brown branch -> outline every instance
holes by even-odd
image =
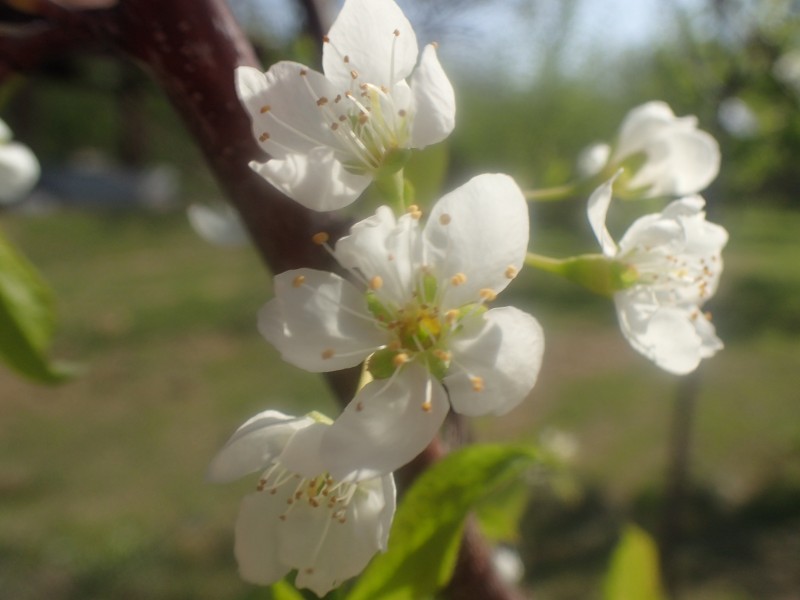
[[[241,65],[259,66],[251,45],[233,18],[224,0],[121,0],[117,6],[104,10],[82,12],[54,10],[50,26],[54,30],[39,40],[58,35],[63,42],[58,49],[88,38],[101,42],[113,50],[121,50],[143,64],[165,91],[208,161],[210,167],[240,214],[264,262],[274,272],[300,267],[331,269],[330,256],[309,241],[314,233],[326,229],[335,240],[348,224],[328,214],[311,212],[280,194],[247,166],[250,161],[265,159],[251,132],[249,119],[236,97],[233,79],[234,68]],[[452,599],[515,600],[520,597],[500,581],[491,565],[490,550],[472,523],[468,523],[454,578],[447,591]],[[400,474],[399,481],[407,483],[446,453],[442,442],[436,440]],[[359,370],[353,370],[329,374],[328,381],[343,405],[353,396]],[[51,48],[39,46],[36,37],[27,39],[28,49],[36,59],[43,59]],[[33,61],[14,60],[13,44],[9,43],[9,54],[0,54],[0,59],[20,68],[31,68]]]

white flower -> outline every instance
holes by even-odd
[[[666,102],[652,101],[639,106],[630,111],[623,121],[615,145],[597,144],[585,149],[579,161],[579,168],[585,176],[601,173],[612,173],[620,167],[625,167],[625,173],[618,183],[618,193],[630,197],[682,196],[702,191],[719,173],[720,154],[718,144],[710,134],[697,129],[697,118],[693,116],[676,117]]]
[[[694,194],[672,202],[660,213],[644,216],[634,222],[617,245],[604,225],[612,194],[613,178],[593,192],[588,204],[588,218],[605,255],[635,270],[637,278],[631,286],[613,294],[622,333],[633,347],[663,369],[676,374],[685,374],[694,370],[702,359],[713,355],[723,347],[708,316],[699,309],[716,291],[722,268],[721,251],[729,238],[725,228],[705,221],[704,199]]]
[[[244,246],[250,241],[244,225],[239,215],[231,206],[226,204],[210,205],[194,203],[187,207],[187,217],[193,229],[201,238],[214,245],[226,247]]]
[[[415,207],[398,219],[388,207],[380,207],[373,216],[353,226],[350,235],[338,241],[333,255],[364,286],[359,287],[335,274],[308,269],[293,270],[275,277],[275,297],[259,314],[259,329],[290,363],[313,372],[331,371],[354,366],[369,358],[368,369],[374,380],[363,388],[326,434],[322,445],[332,474],[339,478],[387,473],[411,460],[432,440],[450,407],[465,415],[503,414],[523,400],[534,385],[542,359],[544,335],[535,318],[511,306],[486,310],[485,304],[508,285],[521,268],[527,250],[529,225],[527,205],[516,183],[508,175],[480,175],[441,199],[434,207],[424,227],[420,226],[420,211]]]
[[[454,128],[455,107],[454,92],[437,58],[434,45],[427,45],[415,70],[418,48],[415,34],[404,14],[392,0],[346,0],[325,41],[323,49],[323,74],[293,62],[278,62],[266,74],[248,66],[236,69],[237,92],[251,118],[254,135],[272,159],[265,163],[252,162],[250,166],[281,191],[308,208],[324,211],[337,209],[352,203],[382,170],[396,170],[402,166],[409,148],[421,148],[443,140]]]
[[[385,549],[395,509],[395,487],[392,475],[347,483],[337,482],[328,475],[321,464],[319,446],[322,435],[329,426],[327,419],[317,413],[298,418],[269,410],[258,414],[240,426],[209,466],[208,479],[214,482],[227,482],[252,473],[261,472],[256,491],[244,497],[235,529],[235,552],[241,576],[249,582],[268,585],[281,579],[293,569],[297,569],[296,586],[308,588],[320,596],[362,571],[374,554]]]
[[[40,165],[34,154],[28,147],[16,142],[12,142],[12,133],[4,121],[0,120],[0,204],[6,204],[22,198],[33,188],[40,175]]]

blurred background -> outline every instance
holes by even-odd
[[[723,156],[721,175],[706,192],[709,218],[730,230],[721,289],[708,306],[726,348],[689,378],[668,377],[631,350],[620,335],[611,304],[544,273],[526,272],[510,287],[506,300],[529,310],[543,323],[549,341],[541,377],[529,400],[505,418],[473,421],[477,439],[523,440],[545,445],[562,457],[564,469],[532,477],[525,500],[513,503],[522,523],[520,535],[496,534],[521,552],[526,583],[539,599],[599,598],[603,572],[622,525],[634,520],[660,542],[665,579],[675,597],[699,599],[800,598],[800,162],[800,2],[785,0],[651,0],[594,2],[589,0],[399,0],[423,42],[436,40],[457,92],[458,124],[445,149],[429,154],[429,161],[447,159],[445,190],[480,172],[507,171],[526,188],[570,182],[580,150],[593,141],[612,140],[626,111],[647,100],[664,99],[678,115],[692,114],[719,141]],[[270,593],[239,582],[232,555],[232,528],[241,495],[253,482],[211,487],[202,479],[210,458],[239,424],[260,409],[337,412],[322,380],[285,364],[255,330],[255,313],[270,296],[270,277],[251,248],[213,248],[191,231],[184,210],[189,203],[221,201],[218,188],[164,96],[138,68],[108,55],[83,54],[52,60],[36,77],[16,79],[0,89],[0,115],[43,162],[43,178],[29,198],[0,214],[1,228],[44,274],[57,296],[59,326],[54,355],[84,364],[85,373],[55,389],[28,384],[3,366],[0,375],[0,596],[16,599],[268,598]],[[316,65],[319,50],[307,31],[301,4],[283,0],[230,0],[267,66],[284,57]],[[557,256],[596,251],[581,200],[532,206],[532,250]],[[641,203],[616,210],[619,235],[634,216],[659,209],[663,203]]]

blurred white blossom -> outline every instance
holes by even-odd
[[[242,246],[249,243],[249,238],[241,219],[238,214],[230,205],[224,204],[213,205],[194,203],[187,208],[187,217],[194,231],[206,241],[214,245],[226,247]]]
[[[23,198],[33,187],[39,179],[40,173],[40,165],[32,151],[25,145],[12,141],[12,133],[4,121],[0,120],[0,204],[7,204]]]
[[[626,116],[619,130],[616,142],[612,145],[596,144],[584,150],[579,159],[578,168],[582,175],[608,177],[621,168],[625,170],[617,182],[616,193],[627,198],[650,198],[664,196],[681,196],[698,192],[706,187],[719,172],[720,154],[718,144],[711,135],[697,128],[697,120],[695,116],[676,117],[669,106],[664,102],[652,101],[632,109]]]
[[[297,418],[270,409],[254,416],[239,427],[211,463],[207,478],[213,482],[224,483],[254,473],[261,473],[256,489],[243,499],[235,530],[235,553],[242,578],[252,583],[267,585],[277,582],[294,569],[298,570],[294,585],[322,596],[345,580],[359,574],[376,552],[385,550],[395,508],[395,487],[392,475],[345,483],[336,481],[325,471],[321,461],[320,440],[330,421],[317,413]]]

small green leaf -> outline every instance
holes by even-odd
[[[528,504],[530,493],[530,487],[524,480],[515,480],[506,485],[502,486],[494,493],[490,495],[476,507],[476,515],[481,526],[481,531],[489,540],[497,542],[517,542],[519,537],[519,522]]]
[[[634,525],[628,525],[625,530],[613,553],[604,584],[604,600],[663,600],[665,596],[661,588],[657,548],[651,537],[642,529]]]
[[[0,357],[11,367],[23,375],[37,381],[50,384],[60,382],[73,375],[73,369],[67,365],[50,362],[46,355],[53,333],[55,319],[51,292],[34,267],[7,242],[4,237],[0,236]]]
[[[291,584],[284,580],[281,580],[271,586],[270,591],[271,591],[273,600],[305,600],[304,595]]]
[[[429,597],[446,584],[452,574],[463,530],[464,519],[472,508],[492,492],[520,475],[522,471],[538,461],[538,454],[531,446],[477,445],[463,449],[448,456],[425,472],[408,491],[397,512],[389,540],[388,551],[376,557],[353,588],[347,600],[422,600]]]

